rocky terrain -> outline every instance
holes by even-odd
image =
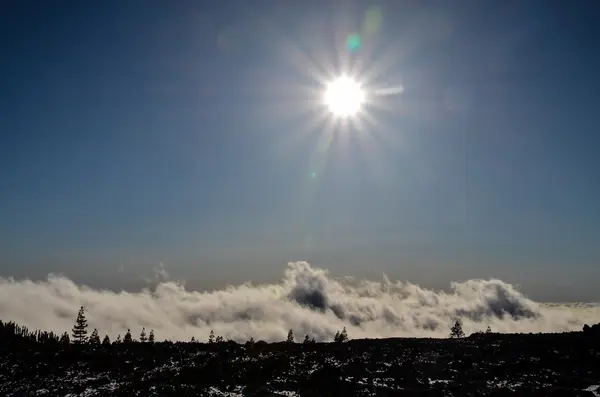
[[[126,343],[101,345],[52,343],[42,343],[25,338],[2,338],[0,345],[0,395],[7,396],[275,396],[481,396],[489,395],[588,396],[600,395],[600,345],[597,333],[589,331],[559,334],[476,334],[461,339],[404,339],[352,340],[342,343],[254,343],[238,344],[234,342],[210,343]]]

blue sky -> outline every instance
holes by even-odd
[[[550,300],[599,300],[593,280],[600,280],[600,251],[598,130],[600,49],[599,6],[588,2],[536,1],[378,2],[262,1],[66,2],[8,1],[0,14],[0,275],[41,278],[50,272],[62,272],[82,282],[118,288],[162,262],[173,276],[205,288],[248,280],[263,281],[281,277],[286,261],[305,260],[339,275],[378,277],[381,273],[438,288],[457,278],[498,277],[521,285],[532,296]],[[336,127],[334,139],[327,145],[329,119],[319,121],[323,80],[342,73],[344,66],[361,67],[358,77],[368,87],[404,86],[402,95],[379,98],[365,109],[373,123]],[[361,49],[350,55],[345,48],[346,36],[360,31],[366,14],[377,8],[382,22],[372,33],[363,32]]]

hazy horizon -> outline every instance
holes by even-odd
[[[68,0],[53,2],[11,0],[0,6],[0,274],[3,288],[43,288],[50,274],[62,275],[70,288],[140,293],[161,262],[172,279],[185,282],[187,293],[219,291],[248,282],[279,286],[289,262],[306,261],[332,278],[382,281],[382,274],[428,291],[452,291],[452,284],[496,280],[534,302],[600,302],[600,156],[599,81],[600,3],[552,1],[413,1],[313,0],[290,2],[271,0],[207,2],[203,1],[85,2]],[[329,83],[346,74],[363,88],[366,101],[355,116],[334,115],[323,99]],[[16,303],[7,294],[0,302],[0,319],[14,312]],[[71,314],[75,300],[64,303]],[[298,308],[298,315],[313,315]]]

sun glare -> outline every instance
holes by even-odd
[[[330,112],[339,117],[349,117],[357,114],[360,110],[365,100],[365,94],[358,82],[346,76],[343,76],[336,79],[327,85],[324,97],[324,101]]]

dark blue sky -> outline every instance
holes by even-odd
[[[553,300],[588,300],[600,298],[593,280],[600,280],[600,161],[597,153],[600,146],[600,3],[589,1],[296,1],[146,1],[50,1],[4,1],[0,14],[0,276],[37,277],[60,271],[79,281],[116,288],[136,280],[161,262],[173,276],[205,288],[248,280],[263,281],[281,277],[286,261],[305,260],[340,275],[401,278],[440,288],[456,278],[495,277],[520,284],[530,296]],[[322,81],[344,72],[351,66],[367,89],[403,85],[403,95],[380,97],[365,107],[364,123],[330,128],[321,103]],[[383,21],[371,33],[360,30],[366,14],[379,9]],[[352,55],[344,49],[347,35],[362,31],[362,47]]]

